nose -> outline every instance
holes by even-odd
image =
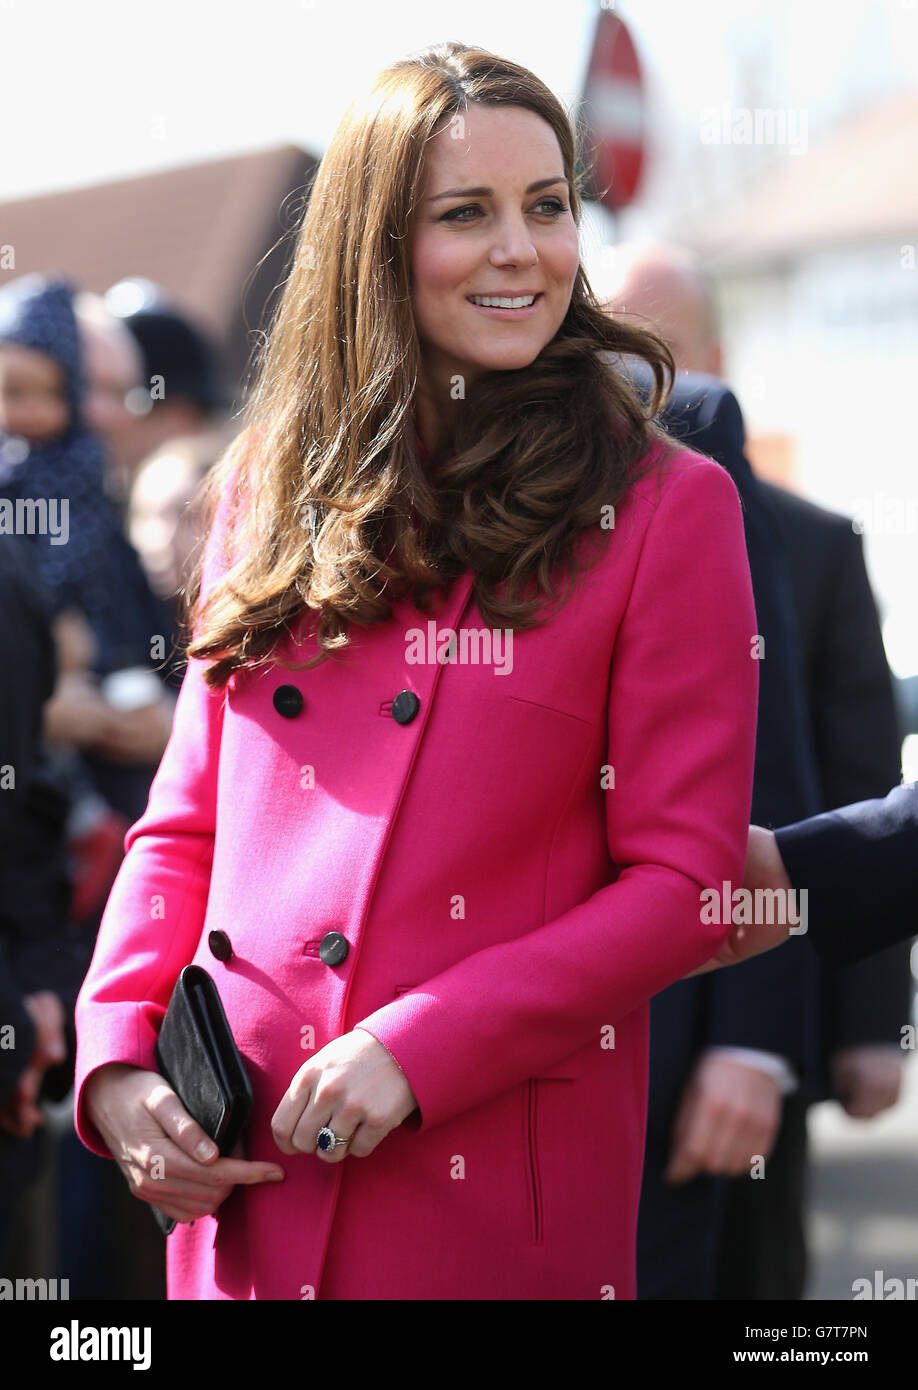
[[[529,229],[526,224],[525,219],[517,215],[509,214],[500,221],[489,255],[489,262],[495,266],[515,265],[520,266],[530,266],[536,264],[539,258]]]

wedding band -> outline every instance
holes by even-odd
[[[337,1137],[329,1127],[324,1127],[319,1130],[317,1137],[316,1146],[317,1151],[326,1152],[332,1150],[338,1146],[346,1145],[350,1141],[350,1137]]]

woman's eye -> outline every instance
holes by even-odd
[[[464,221],[468,219],[460,218],[459,214],[471,211],[481,211],[476,205],[468,205],[463,207],[456,209],[446,213],[441,220]]]
[[[567,205],[554,198],[542,199],[534,206],[534,210],[540,208],[548,210],[548,215],[555,216],[568,210]],[[469,212],[475,213],[482,211],[478,205],[467,205],[446,213],[441,220],[451,220],[455,222],[465,222],[473,220],[460,215]]]

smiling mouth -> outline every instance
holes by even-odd
[[[501,309],[509,311],[533,307],[542,296],[540,292],[512,296],[502,295],[471,295],[467,297],[468,301],[477,307]]]

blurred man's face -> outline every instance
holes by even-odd
[[[201,481],[182,455],[172,454],[167,449],[150,458],[137,474],[131,493],[129,512],[129,537],[140,558],[154,591],[165,600],[174,597],[188,579],[190,553],[199,539],[196,514],[190,505]]]
[[[118,476],[126,473],[133,450],[133,438],[138,416],[128,408],[129,395],[141,389],[138,357],[118,335],[108,333],[93,324],[80,323],[87,389],[84,405],[85,421],[102,439],[106,446],[109,464]]]
[[[673,268],[653,263],[628,266],[606,299],[607,305],[616,311],[639,316],[651,322],[640,325],[651,327],[668,343],[678,369],[720,376],[722,367],[720,347],[710,336],[710,319],[703,295],[687,277]]]
[[[140,374],[138,356],[119,335],[101,330],[93,324],[81,323],[81,332],[87,381],[85,420],[103,439],[121,496],[126,496],[140,463],[165,441],[178,435],[202,429],[206,423],[205,415],[193,402],[182,400],[151,402]]]

